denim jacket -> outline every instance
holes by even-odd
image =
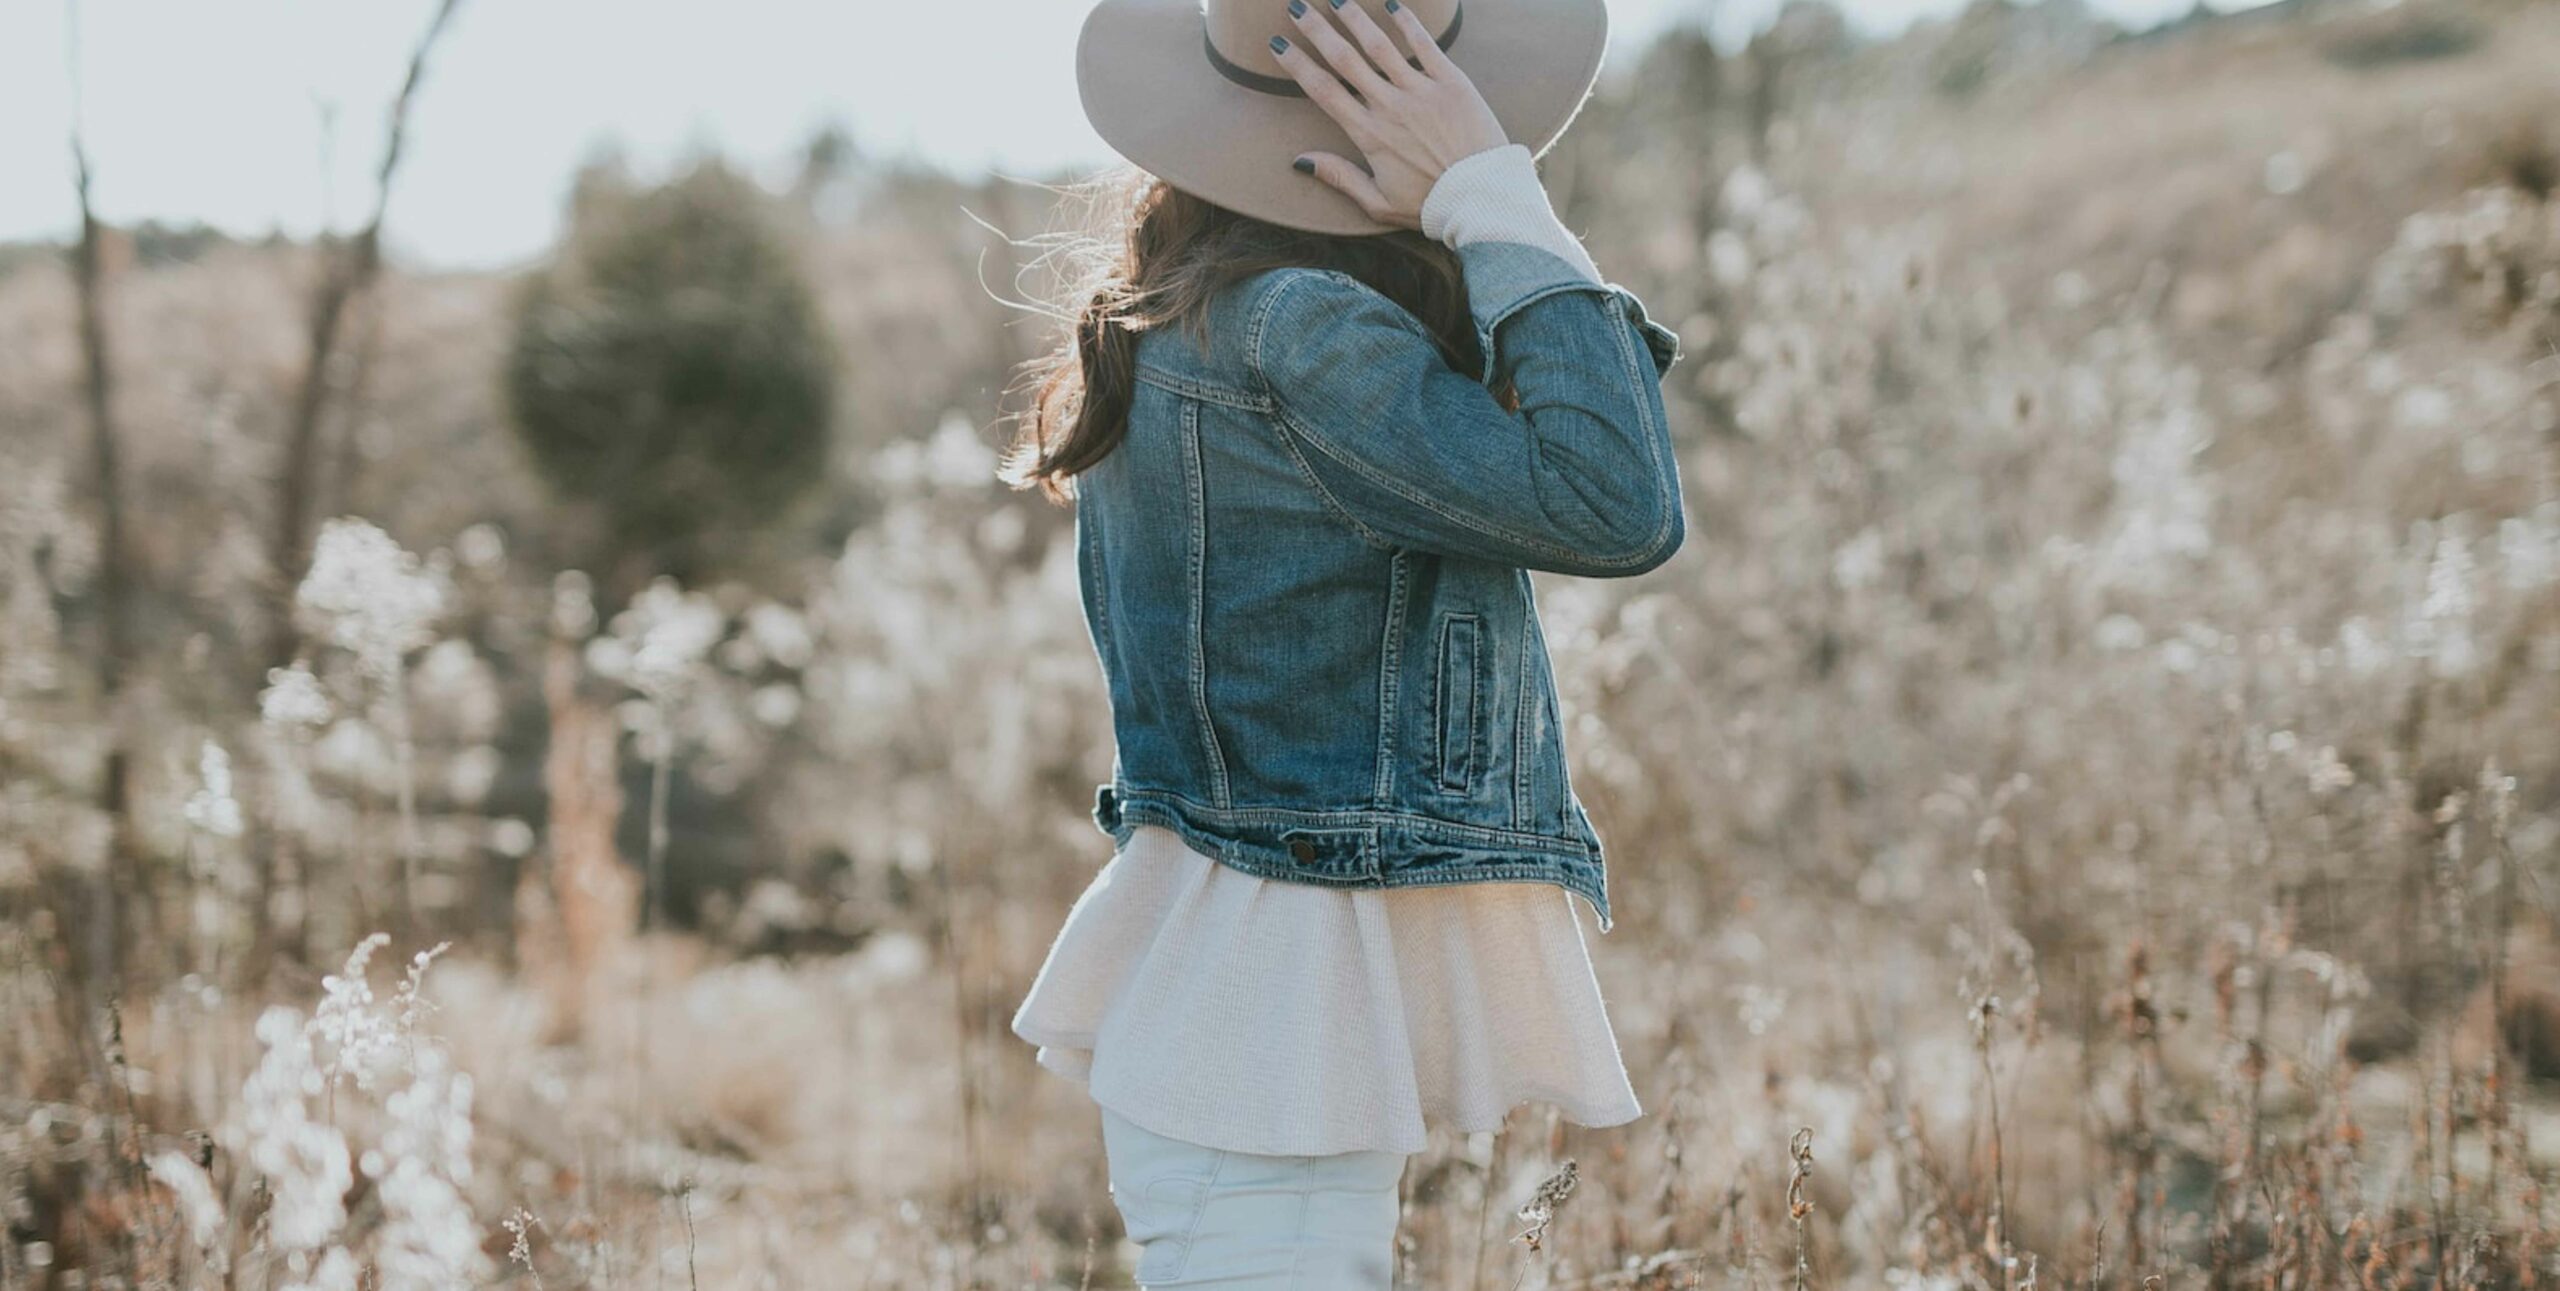
[[[1207,345],[1172,327],[1145,333],[1137,344],[1137,389],[1124,441],[1076,479],[1078,566],[1087,627],[1105,674],[1118,750],[1110,782],[1098,787],[1092,819],[1120,844],[1143,822],[1164,826],[1226,865],[1266,878],[1368,889],[1521,879],[1554,883],[1589,900],[1604,933],[1611,925],[1601,843],[1569,783],[1555,691],[1528,570],[1611,578],[1651,571],[1678,550],[1686,527],[1659,383],[1681,346],[1626,289],[1581,278],[1551,251],[1487,240],[1459,250],[1486,367],[1479,375],[1452,371],[1414,316],[1348,275],[1306,267],[1268,270],[1224,290],[1211,306]],[[1491,392],[1495,377],[1510,379],[1516,411]]]

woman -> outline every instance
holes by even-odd
[[[1589,1127],[1638,1117],[1570,897],[1611,925],[1600,843],[1572,791],[1528,571],[1627,577],[1658,567],[1683,541],[1679,485],[1658,385],[1679,347],[1556,221],[1532,165],[1590,91],[1606,37],[1597,0],[1102,0],[1088,17],[1078,55],[1084,107],[1102,136],[1149,174],[1108,277],[1087,296],[1025,414],[1011,475],[1074,501],[1083,607],[1109,691],[1118,755],[1093,814],[1119,848],[1070,913],[1012,1027],[1099,1103],[1111,1184],[1148,1287],[1379,1289],[1390,1285],[1400,1177],[1429,1124],[1492,1130],[1516,1104],[1538,1100]]]

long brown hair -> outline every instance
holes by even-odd
[[[1082,249],[1099,252],[1089,278],[1070,287],[1072,327],[1052,352],[1025,365],[1030,399],[1014,417],[1018,431],[1004,462],[1003,477],[1017,488],[1037,487],[1056,502],[1072,497],[1072,477],[1102,460],[1124,437],[1136,386],[1136,353],[1141,333],[1167,325],[1186,326],[1199,346],[1208,344],[1209,307],[1221,289],[1270,268],[1315,267],[1345,272],[1403,307],[1425,326],[1455,370],[1479,372],[1482,356],[1470,317],[1460,261],[1452,250],[1409,229],[1367,236],[1334,236],[1287,228],[1237,213],[1141,173],[1113,245],[1086,239]]]

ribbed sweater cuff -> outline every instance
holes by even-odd
[[[1513,143],[1475,153],[1451,165],[1433,185],[1420,212],[1423,233],[1453,248],[1484,241],[1505,241],[1529,245],[1553,253],[1596,284],[1604,280],[1580,241],[1558,219],[1536,173],[1534,158],[1526,145]]]

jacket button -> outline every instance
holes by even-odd
[[[1315,859],[1316,851],[1312,843],[1303,838],[1290,841],[1289,850],[1293,858],[1301,863],[1310,862]]]

